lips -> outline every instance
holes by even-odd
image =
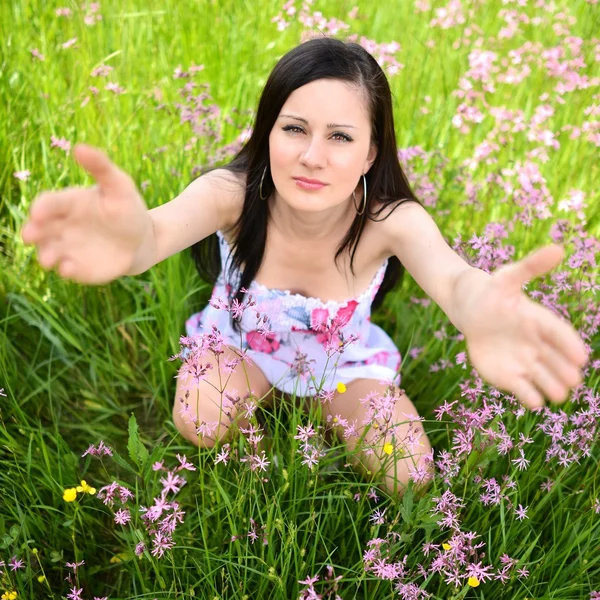
[[[296,187],[306,191],[315,191],[320,190],[327,185],[321,182],[315,183],[314,182],[319,180],[312,180],[304,178],[296,178],[294,179]]]
[[[294,177],[293,179],[297,181],[303,182],[308,184],[319,185],[327,185],[326,183],[316,179],[312,179],[301,177]]]

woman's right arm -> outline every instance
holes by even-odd
[[[244,194],[243,180],[237,175],[225,169],[217,169],[195,179],[182,193],[172,200],[148,211],[151,225],[135,257],[128,275],[135,275],[143,272],[165,259],[189,247],[219,230],[225,230],[234,225],[238,218],[243,204]]]
[[[75,159],[96,179],[97,185],[87,188],[70,188],[53,192],[43,192],[32,202],[29,218],[21,233],[24,243],[37,245],[39,264],[46,270],[56,267],[60,276],[85,284],[104,284],[125,275],[134,275],[145,271],[166,258],[190,246],[220,229],[226,229],[235,223],[240,213],[244,195],[242,180],[236,175],[223,169],[218,169],[196,179],[174,200],[149,211],[130,176],[119,168],[100,150],[79,143],[74,150]]]

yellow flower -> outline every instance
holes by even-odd
[[[341,394],[346,392],[347,388],[345,384],[341,382],[340,381],[337,385],[337,392]]]
[[[386,443],[383,448],[384,452],[389,455],[392,454],[394,448],[392,444],[390,443]]]
[[[46,577],[43,575],[42,575],[37,578],[37,579],[39,583],[44,583],[46,581]]]
[[[79,492],[86,492],[92,495],[96,492],[95,488],[92,487],[87,484],[85,480],[81,480],[81,485],[76,487],[76,491]]]
[[[472,576],[468,578],[468,585],[472,587],[476,587],[479,586],[480,582],[479,581],[476,577]]]
[[[442,546],[444,550],[450,550],[451,546],[448,544],[447,543],[443,543]]]
[[[130,559],[132,556],[128,551],[124,551],[112,556],[109,562],[112,564],[116,564]]]
[[[77,495],[77,490],[74,488],[64,489],[63,499],[67,502],[72,502],[76,499]]]
[[[17,592],[15,591],[6,591],[1,597],[2,600],[16,600],[17,598]]]

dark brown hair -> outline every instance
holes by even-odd
[[[366,210],[362,216],[357,214],[336,252],[336,262],[345,250],[351,254],[350,267],[353,273],[353,259],[367,218],[374,221],[386,219],[397,206],[407,201],[420,202],[415,196],[399,163],[394,126],[391,91],[385,74],[373,56],[358,44],[330,37],[321,37],[302,43],[284,55],[275,66],[262,91],[251,136],[232,160],[222,167],[232,172],[245,175],[246,180],[245,199],[241,215],[233,230],[232,269],[244,269],[234,296],[242,303],[244,295],[239,289],[249,287],[262,263],[266,242],[269,205],[258,195],[262,175],[269,163],[269,135],[284,104],[293,91],[317,79],[338,79],[358,86],[366,92],[372,128],[372,142],[377,146],[377,156],[366,176],[368,193]],[[193,245],[191,250],[199,275],[207,281],[214,282],[220,271],[219,245],[215,234]],[[396,257],[391,257],[381,286],[373,302],[373,309],[379,307],[386,293],[402,279],[404,268]],[[270,194],[274,187],[270,177],[264,177],[263,195]],[[376,200],[379,206],[375,212]],[[378,218],[385,211],[385,216]]]

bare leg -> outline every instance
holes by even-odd
[[[430,471],[429,465],[424,464],[423,456],[431,452],[431,445],[420,422],[416,419],[419,415],[414,405],[406,395],[396,396],[395,402],[388,402],[388,406],[394,405],[387,414],[387,423],[375,419],[365,435],[365,422],[369,417],[369,402],[361,403],[360,400],[369,397],[384,397],[388,388],[376,380],[366,379],[357,379],[348,384],[344,394],[336,393],[331,403],[323,404],[323,413],[334,426],[335,430],[343,440],[343,428],[335,423],[356,421],[356,430],[358,435],[345,440],[348,448],[351,452],[358,447],[360,437],[364,436],[359,448],[360,452],[353,462],[358,469],[368,474],[382,473],[383,486],[388,492],[402,495],[411,477],[411,471],[417,465]]]
[[[232,361],[240,356],[233,347],[226,347],[226,352],[218,357],[221,368],[217,367],[216,357],[209,350],[200,358],[201,362],[211,362],[213,366],[200,381],[195,381],[194,377],[184,372],[184,364],[179,371],[173,413],[173,420],[180,433],[191,442],[202,447],[213,447],[217,441],[223,441],[229,437],[231,426],[235,423],[237,427],[248,427],[248,420],[239,413],[245,413],[244,403],[250,401],[244,397],[250,392],[261,402],[271,402],[273,389],[258,366],[245,363],[238,364],[230,374],[222,366],[228,361]],[[240,402],[231,402],[228,397],[241,398]]]

